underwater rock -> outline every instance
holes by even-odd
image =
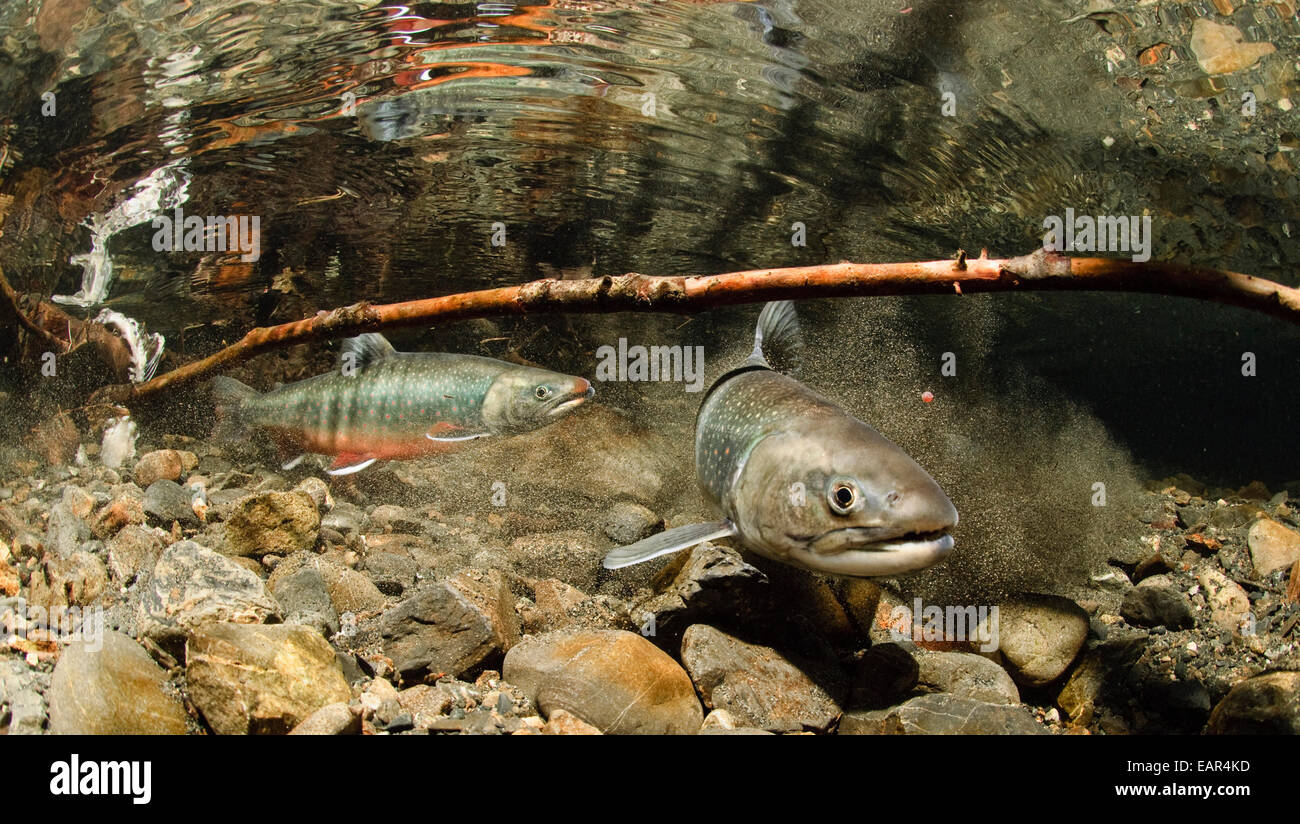
[[[96,502],[94,497],[80,487],[69,485],[62,490],[60,503],[77,518],[83,520],[88,519],[93,511]]]
[[[1194,623],[1194,616],[1191,607],[1183,593],[1172,587],[1159,585],[1151,586],[1144,585],[1135,588],[1126,594],[1120,608],[1120,614],[1127,621],[1135,626],[1150,627],[1164,626],[1170,629],[1181,629],[1190,628]]]
[[[271,593],[282,609],[285,623],[298,624],[310,627],[328,638],[338,632],[340,627],[338,614],[331,601],[327,587],[319,571],[309,566],[304,566],[290,574],[278,577],[270,586]]]
[[[334,530],[346,539],[361,532],[361,524],[365,517],[363,512],[355,505],[344,501],[339,501],[321,518],[321,528]]]
[[[1251,614],[1251,602],[1244,588],[1216,569],[1207,567],[1197,572],[1197,581],[1205,590],[1207,602],[1211,609],[1211,619],[1215,625],[1225,630],[1240,632],[1247,615]]]
[[[101,539],[110,537],[123,527],[130,524],[143,525],[146,519],[142,498],[127,494],[122,494],[108,503],[96,514],[91,526],[92,532]]]
[[[128,525],[107,541],[108,569],[114,581],[123,584],[130,584],[143,573],[153,569],[164,548],[163,541],[153,530],[135,525]]]
[[[389,681],[383,678],[372,678],[358,697],[363,720],[371,721],[381,726],[385,727],[404,712],[400,703],[398,692]]]
[[[85,521],[72,512],[68,505],[61,501],[56,503],[50,508],[44,544],[47,556],[53,555],[59,558],[69,558],[81,549],[83,544],[91,538],[91,530]]]
[[[186,644],[187,676],[190,698],[217,734],[284,734],[324,706],[351,700],[351,693],[331,645],[308,627],[287,624],[269,625],[218,623],[205,626],[194,632]]]
[[[873,644],[854,665],[851,693],[851,702],[854,706],[874,708],[885,707],[893,704],[914,690],[917,685],[920,671],[917,658],[899,643],[888,642]]]
[[[320,479],[316,477],[308,477],[299,482],[292,491],[307,495],[313,502],[320,512],[329,512],[333,510],[335,503],[327,485]]]
[[[697,624],[687,629],[683,636],[681,658],[706,707],[727,709],[742,724],[775,731],[826,730],[841,716],[841,703],[845,692],[843,679],[830,672],[818,672],[816,681],[780,653],[769,647],[747,643],[707,625]]]
[[[1095,651],[1089,651],[1082,656],[1070,675],[1057,697],[1056,704],[1074,724],[1085,726],[1093,721],[1097,708],[1097,704],[1105,686],[1108,669],[1104,664],[1102,655]]]
[[[280,619],[280,606],[268,595],[261,579],[224,556],[190,541],[180,541],[167,548],[160,557],[138,607],[140,633],[174,654],[179,652],[187,635],[206,624],[221,622],[256,623]]]
[[[417,582],[418,566],[410,556],[399,551],[371,551],[365,556],[364,571],[380,592],[386,595],[400,596]]]
[[[191,505],[191,495],[176,483],[169,480],[156,480],[144,491],[143,510],[147,515],[165,528],[176,522],[189,526],[198,527],[200,522]]]
[[[349,735],[360,734],[362,730],[362,722],[361,715],[353,711],[346,702],[336,702],[320,708],[304,719],[287,734],[294,735]]]
[[[1242,734],[1249,735],[1272,734],[1300,735],[1300,671],[1275,671],[1252,677],[1235,685],[1212,711],[1206,731],[1211,734]]]
[[[66,412],[60,412],[42,421],[27,433],[23,444],[48,465],[60,465],[70,462],[78,447],[80,436],[75,424]]]
[[[731,616],[744,615],[765,601],[768,578],[763,572],[747,562],[738,551],[712,544],[702,544],[682,553],[656,575],[653,584],[658,593],[632,605],[629,610],[630,617],[640,627],[653,619],[655,636],[674,640],[680,636],[690,624],[719,615]]]
[[[921,686],[940,692],[992,704],[1018,704],[1020,700],[1019,690],[1010,675],[993,661],[978,654],[959,652],[929,652],[919,649],[915,656],[918,665],[917,684]]]
[[[603,735],[600,729],[584,721],[580,718],[563,709],[554,709],[541,730],[542,734],[551,735]]]
[[[49,558],[33,573],[30,582],[30,600],[32,604],[51,609],[73,606],[86,606],[94,602],[108,586],[108,574],[99,558],[89,552],[79,551],[67,559]]]
[[[631,501],[617,501],[605,515],[603,527],[604,534],[617,544],[622,545],[634,543],[662,529],[664,523],[663,519],[647,507]]]
[[[519,621],[513,607],[514,600],[502,575],[496,571],[468,570],[449,579],[423,588],[384,614],[381,623],[385,653],[405,679],[414,679],[428,672],[462,675],[488,663],[512,647],[519,639]]]
[[[47,717],[46,701],[42,693],[48,692],[48,676],[27,666],[26,662],[16,659],[0,660],[0,721],[8,714],[7,730],[0,729],[9,735],[38,735],[43,733]]]
[[[134,640],[118,632],[105,631],[95,646],[79,639],[65,647],[54,670],[48,692],[50,733],[56,734],[89,735],[120,735],[185,734],[187,713],[179,700],[165,691],[166,674]]]
[[[1233,73],[1252,66],[1262,57],[1277,51],[1273,45],[1266,42],[1246,42],[1243,33],[1235,26],[1217,23],[1205,18],[1198,18],[1193,25],[1190,46],[1200,66],[1209,75],[1219,75]]]
[[[1271,519],[1262,518],[1253,524],[1248,534],[1248,542],[1252,563],[1256,574],[1262,577],[1281,569],[1289,567],[1300,560],[1300,534]]]
[[[1048,734],[1028,709],[1018,706],[985,703],[969,698],[940,693],[916,697],[892,709],[847,714],[841,721],[837,732],[842,735],[867,734],[937,735],[968,734],[973,735]]]
[[[599,548],[588,533],[577,530],[520,536],[512,541],[505,556],[512,572],[530,578],[558,578],[585,591],[595,590],[605,549]]]
[[[315,569],[322,577],[335,610],[340,615],[349,612],[356,613],[377,612],[384,609],[387,604],[385,597],[365,575],[323,556],[319,556],[309,552],[299,552],[281,560],[268,578],[268,585],[274,588],[281,578],[289,576],[305,566]]]
[[[371,529],[381,532],[391,532],[417,534],[423,531],[427,524],[424,520],[401,506],[384,504],[375,507],[368,515],[368,524]]]
[[[140,457],[134,470],[134,481],[142,488],[146,488],[158,480],[179,481],[184,474],[197,466],[198,460],[194,453],[170,449],[164,449],[147,453]]]
[[[287,555],[314,547],[317,541],[320,524],[320,514],[313,499],[304,492],[271,491],[251,495],[236,502],[226,520],[226,554],[258,558],[268,554]]]
[[[1019,685],[1040,686],[1057,679],[1071,664],[1086,640],[1089,626],[1088,614],[1072,600],[1055,595],[1023,594],[999,604],[998,645],[1008,671]]]
[[[503,678],[535,703],[539,711],[548,718],[557,710],[565,710],[607,734],[684,734],[697,732],[704,716],[689,675],[672,658],[638,634],[621,630],[562,630],[524,639],[505,656]]]

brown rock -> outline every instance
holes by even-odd
[[[1024,594],[1013,598],[999,605],[999,648],[1008,670],[1017,683],[1028,686],[1042,686],[1058,678],[1074,660],[1086,640],[1089,628],[1088,614],[1070,599],[1052,595]]]
[[[313,499],[305,492],[272,492],[250,495],[234,504],[226,523],[226,554],[260,558],[267,554],[288,555],[298,551],[309,550],[316,545],[320,524],[320,514]]]
[[[600,735],[604,734],[596,727],[591,725],[574,715],[563,709],[557,709],[552,712],[541,730],[542,734],[559,735]]]
[[[506,655],[503,671],[504,680],[520,689],[547,718],[557,710],[564,710],[608,734],[645,733],[694,734],[700,726],[704,715],[688,675],[674,660],[640,635],[620,630],[561,630],[524,639]]]
[[[1205,591],[1207,602],[1211,608],[1211,618],[1216,625],[1223,629],[1240,633],[1243,621],[1251,612],[1251,603],[1247,594],[1243,588],[1218,570],[1207,567],[1197,572],[1197,580]]]
[[[128,524],[144,524],[145,516],[142,499],[125,495],[117,498],[102,507],[96,515],[91,527],[93,534],[100,538],[108,538]]]
[[[191,699],[217,734],[285,734],[324,706],[349,701],[352,695],[331,645],[309,628],[297,625],[210,624],[194,632],[186,644],[187,674]]]
[[[153,569],[164,548],[162,539],[152,530],[136,525],[129,525],[122,529],[107,542],[108,569],[115,581],[125,584],[132,583],[142,572]]]
[[[834,695],[785,657],[770,647],[747,643],[707,625],[697,624],[687,629],[683,637],[681,658],[707,708],[724,708],[743,725],[778,731],[810,729],[827,730],[841,715],[842,685],[831,684]]]
[[[290,731],[288,735],[352,735],[361,733],[361,717],[359,713],[354,713],[346,702],[338,702],[322,707],[311,714]]]
[[[79,433],[70,416],[64,412],[60,412],[35,426],[28,434],[26,446],[49,465],[67,464],[76,452],[79,440]]]
[[[1300,671],[1275,671],[1247,679],[1235,685],[1212,711],[1206,731],[1211,734],[1243,734],[1248,735],[1275,734],[1300,735]]]
[[[166,675],[136,642],[118,632],[106,631],[100,635],[98,644],[78,639],[67,646],[55,668],[46,698],[49,702],[50,731],[55,734],[108,735],[185,734],[187,713],[178,699],[164,690]]]
[[[1300,534],[1271,519],[1262,518],[1253,524],[1248,534],[1248,544],[1255,572],[1262,577],[1290,566],[1300,560]]]
[[[491,663],[516,643],[519,637],[519,619],[513,608],[513,597],[502,575],[497,571],[468,570],[447,580],[422,589],[384,614],[381,623],[385,652],[405,679],[415,678],[427,673],[447,673],[460,676]]]
[[[1217,23],[1205,18],[1198,18],[1193,25],[1190,46],[1200,66],[1207,74],[1214,75],[1227,74],[1251,67],[1262,57],[1277,51],[1271,43],[1261,42],[1245,42],[1243,32],[1231,25]]]
[[[30,599],[33,604],[49,609],[65,607],[90,605],[102,594],[108,583],[108,576],[103,564],[95,555],[79,550],[67,559],[48,557],[44,563],[32,576],[30,584]]]
[[[179,481],[184,471],[184,460],[180,451],[170,449],[164,449],[147,453],[140,458],[136,465],[134,472],[135,483],[142,488],[146,488],[154,482],[161,479],[173,481]]]

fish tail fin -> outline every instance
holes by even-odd
[[[244,412],[245,402],[260,395],[257,391],[237,380],[224,376],[218,376],[211,381],[213,400],[216,408],[217,422],[213,432],[213,438],[219,442],[230,443],[245,440],[250,436],[249,422]]]
[[[748,362],[769,365],[781,372],[797,373],[801,367],[804,343],[799,319],[792,301],[775,301],[766,304],[760,314],[756,327],[754,348]]]

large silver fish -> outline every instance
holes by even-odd
[[[926,568],[943,559],[954,548],[950,530],[957,525],[958,512],[939,486],[912,458],[865,423],[795,379],[773,370],[764,354],[765,345],[774,356],[795,354],[803,346],[798,321],[791,302],[766,304],[759,318],[753,353],[743,364],[721,376],[706,393],[696,421],[695,459],[699,484],[724,519],[672,529],[608,553],[603,566],[614,570],[711,540],[731,536],[757,554],[813,571],[840,576],[861,577],[893,575]]]

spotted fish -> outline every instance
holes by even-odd
[[[285,452],[317,453],[336,456],[329,474],[349,474],[381,460],[406,459],[450,450],[467,441],[526,432],[556,421],[595,394],[587,379],[470,355],[445,353],[400,353],[381,334],[369,333],[347,340],[340,356],[340,369],[262,393],[226,376],[212,382],[219,416],[218,439],[246,439],[252,430],[266,431]],[[284,465],[289,469],[306,455],[301,455]]]
[[[768,303],[760,315],[753,352],[745,362],[718,378],[704,397],[696,420],[695,457],[699,485],[723,518],[717,521],[674,528],[608,553],[603,566],[614,570],[712,540],[731,536],[759,555],[817,572],[850,577],[893,575],[929,567],[942,559],[954,548],[950,530],[957,525],[958,512],[936,482],[901,449],[830,400],[770,366],[764,349],[792,360],[803,347],[798,319],[790,302]]]

